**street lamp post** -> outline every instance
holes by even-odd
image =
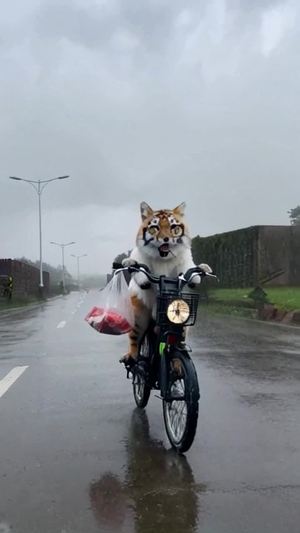
[[[62,275],[63,293],[65,294],[65,272],[64,255],[64,248],[67,246],[75,244],[75,241],[74,241],[67,243],[59,243],[51,241],[50,243],[54,245],[60,246],[62,251]]]
[[[88,254],[77,255],[71,254],[71,256],[77,259],[77,278],[78,288],[80,288],[80,273],[79,262],[82,257],[86,257],[87,255]]]
[[[19,177],[12,176],[8,177],[13,180],[19,181],[23,181],[30,184],[34,189],[38,195],[39,217],[39,239],[40,261],[40,284],[39,282],[40,295],[43,296],[43,290],[44,286],[43,281],[43,273],[42,250],[42,228],[41,205],[41,195],[45,188],[50,182],[69,178],[71,176],[65,175],[66,176],[61,176],[49,179],[43,180],[32,180]]]

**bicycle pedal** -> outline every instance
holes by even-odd
[[[131,379],[130,380],[134,378],[134,376],[133,371],[131,366],[125,366],[126,371],[126,375],[127,379]]]

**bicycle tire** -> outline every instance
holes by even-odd
[[[136,366],[134,370],[133,387],[133,393],[135,402],[138,408],[142,409],[145,408],[148,403],[151,391],[151,387],[148,382],[147,371],[147,365],[146,361],[150,359],[150,344],[149,339],[146,333],[140,345],[140,354]]]
[[[200,395],[197,374],[193,363],[187,352],[177,350],[173,353],[170,360],[169,377],[169,385],[168,387],[170,396],[167,400],[163,400],[163,413],[166,432],[169,440],[173,448],[179,453],[185,453],[191,446],[195,437],[197,427]],[[180,382],[183,391],[182,396],[183,399],[171,400],[172,394],[175,399],[174,386],[174,384],[178,395],[179,386],[176,382]],[[181,413],[178,415],[179,421],[177,425],[175,419],[177,406],[178,402],[181,408]],[[174,362],[177,362],[177,369],[174,376]],[[177,427],[180,422],[183,429]],[[172,419],[172,409],[174,412],[174,419]],[[178,369],[180,367],[180,374]]]

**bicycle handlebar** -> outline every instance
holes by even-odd
[[[122,270],[126,270],[130,273],[141,272],[147,276],[148,280],[152,283],[159,283],[161,276],[154,276],[150,271],[148,266],[144,264],[137,263],[133,265],[127,266],[124,267],[121,263],[114,262],[112,266],[116,273]],[[202,277],[208,276],[209,277],[218,278],[213,272],[210,273],[205,271],[198,266],[196,266],[187,270],[185,274],[178,274],[177,278],[186,284],[191,283],[193,278],[198,275]]]

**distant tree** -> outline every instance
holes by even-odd
[[[61,281],[62,277],[62,267],[63,266],[59,265],[55,267],[47,263],[43,262],[43,270],[49,272],[50,276],[50,284],[52,285],[56,285]],[[22,258],[17,258],[17,260],[35,267],[39,269],[40,264],[38,260],[37,261],[33,261],[25,257],[20,257]],[[65,278],[67,283],[71,283],[72,279],[71,275],[65,267]]]
[[[300,205],[298,205],[298,206],[288,211],[289,216],[292,225],[300,225]]]
[[[17,260],[24,263],[35,267],[36,265],[37,264],[33,261],[23,256],[19,258],[16,258],[16,260]]]

